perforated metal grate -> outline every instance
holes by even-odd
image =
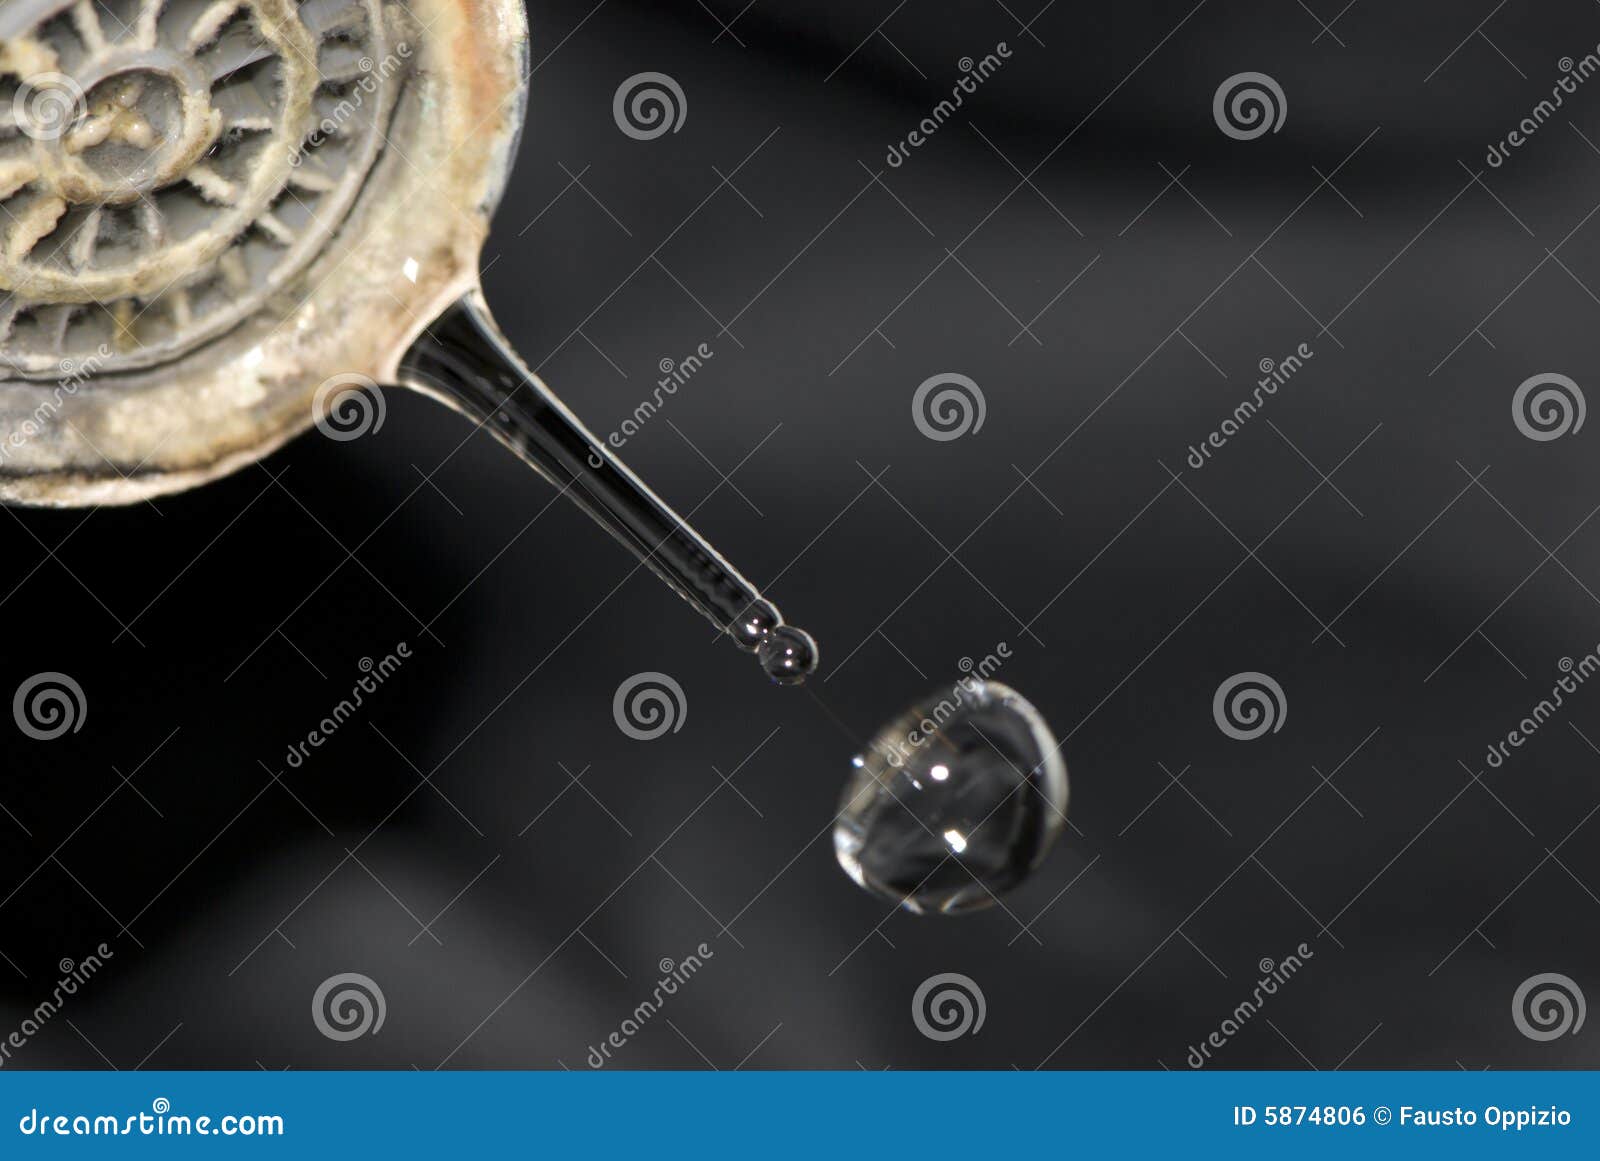
[[[0,4],[0,376],[53,377],[65,366],[109,373],[145,368],[182,355],[234,327],[313,260],[345,219],[384,143],[384,130],[409,58],[409,45],[385,21],[383,0],[3,0]]]

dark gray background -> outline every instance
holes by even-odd
[[[613,429],[651,389],[657,363],[709,342],[716,356],[626,448],[626,459],[823,642],[823,672],[803,690],[776,689],[596,529],[497,446],[427,400],[392,392],[383,430],[349,445],[313,436],[209,489],[124,511],[7,513],[4,691],[43,669],[71,673],[89,701],[83,730],[52,744],[6,737],[0,865],[0,1030],[14,1027],[53,987],[56,963],[109,942],[115,959],[9,1067],[574,1067],[653,990],[658,964],[708,943],[715,957],[615,1059],[618,1067],[1174,1067],[1252,991],[1260,962],[1309,945],[1308,965],[1215,1058],[1220,1067],[1555,1067],[1600,1064],[1596,1025],[1545,1044],[1517,1032],[1510,999],[1529,975],[1559,971],[1596,992],[1600,691],[1586,689],[1498,771],[1483,756],[1600,637],[1600,481],[1594,427],[1536,443],[1512,424],[1511,394],[1531,374],[1562,371],[1592,393],[1600,339],[1600,81],[1590,83],[1498,171],[1483,157],[1600,38],[1595,3],[1156,2],[536,3],[529,133],[484,266],[490,300],[527,359],[599,432]],[[1075,830],[1006,906],[960,920],[917,920],[859,891],[836,869],[827,832],[848,757],[882,721],[1003,641],[1015,654],[1000,675],[1036,702],[1066,742]],[[317,1033],[309,1008],[319,982],[350,970],[379,981],[389,1009],[380,1034],[338,1044]],[[353,724],[297,771],[283,757],[352,686],[359,664],[406,640],[416,654]],[[1269,672],[1287,693],[1284,728],[1251,744],[1229,740],[1211,717],[1218,683],[1245,669]],[[909,405],[918,383],[942,371],[971,375],[988,401],[983,430],[943,444],[918,434]],[[1247,69],[1273,75],[1288,97],[1281,132],[1241,143],[1219,132],[1210,106],[1222,79]],[[912,1024],[912,992],[939,971],[972,976],[988,1000],[981,1033],[935,1044]],[[632,742],[612,722],[613,691],[641,669],[673,674],[689,705],[679,733]],[[689,100],[681,132],[638,143],[612,122],[612,93],[637,71],[670,73]],[[1316,357],[1200,472],[1184,456],[1248,394],[1258,364],[1307,341]],[[999,40],[1014,56],[953,121],[895,171],[884,154]]]

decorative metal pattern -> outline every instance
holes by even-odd
[[[233,327],[314,260],[346,217],[380,150],[405,54],[386,28],[381,0],[6,0],[0,11],[0,376],[55,377],[63,365],[113,373],[147,367],[181,356]]]

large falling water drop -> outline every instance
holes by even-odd
[[[863,753],[855,757],[833,833],[839,864],[859,885],[918,914],[964,912],[992,905],[997,895],[1018,885],[1039,865],[1064,824],[1068,797],[1067,771],[1057,743],[1042,717],[1026,699],[1004,684],[970,678],[939,699],[916,706],[881,730]]]

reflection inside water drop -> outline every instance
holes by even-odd
[[[1032,705],[1006,685],[974,679],[965,680],[938,701],[917,705],[881,731],[853,761],[833,835],[840,865],[859,885],[916,913],[955,913],[990,906],[996,895],[1021,883],[1042,860],[1065,822],[1068,793],[1067,772],[1050,729]]]

